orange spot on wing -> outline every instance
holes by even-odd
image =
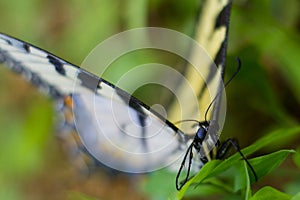
[[[67,96],[64,98],[64,102],[65,108],[63,112],[65,117],[65,120],[70,123],[72,123],[74,120],[74,118],[72,110],[73,102],[71,96]]]
[[[71,97],[70,96],[66,96],[64,99],[64,104],[68,107],[72,108],[73,102]]]

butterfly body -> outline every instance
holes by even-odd
[[[179,190],[183,187],[186,182],[191,178],[190,176],[190,172],[192,172],[196,169],[201,169],[205,163],[206,164],[209,161],[216,158],[217,156],[217,150],[220,144],[217,133],[217,129],[216,129],[209,133],[209,129],[213,129],[218,127],[210,126],[210,121],[204,121],[202,122],[198,122],[197,124],[198,128],[186,152],[176,177],[176,189]],[[181,181],[179,180],[181,175],[181,174],[186,166],[186,162],[187,164],[187,168],[186,170],[187,172],[184,179]],[[214,145],[214,146],[213,150],[209,149],[209,145]],[[194,166],[196,162],[197,167],[194,167]]]

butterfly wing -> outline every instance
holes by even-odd
[[[187,64],[185,68],[185,78],[190,83],[191,87],[198,98],[198,104],[189,103],[185,104],[184,108],[180,108],[174,101],[171,101],[168,111],[168,119],[172,122],[189,119],[193,119],[201,121],[206,120],[204,115],[209,105],[218,92],[223,91],[218,88],[223,85],[223,80],[225,69],[226,53],[228,32],[230,8],[231,4],[231,0],[212,0],[210,1],[203,1],[200,7],[194,35],[194,39],[198,42],[200,46],[206,50],[207,54],[211,57],[215,64],[211,63],[208,63],[209,66],[205,66],[201,65],[201,67],[203,74],[199,75],[194,66]],[[176,94],[177,98],[183,102],[193,102],[193,100],[188,98],[192,95],[186,93],[191,91],[186,89],[186,85],[179,84]],[[192,60],[197,59],[199,56],[195,50],[191,49],[190,58]],[[210,93],[207,89],[208,86],[215,89],[214,93]],[[215,109],[214,114],[209,112],[210,116],[217,114],[220,109]],[[219,104],[220,100],[214,103],[214,107]],[[213,70],[213,65],[219,69],[217,70]],[[186,132],[196,132],[193,130],[189,131],[188,128]],[[217,116],[211,118],[218,118]],[[200,116],[199,113],[199,108],[200,110]]]
[[[96,161],[116,170],[133,173],[147,172],[167,166],[179,159],[183,153],[186,145],[182,133],[173,125],[141,102],[122,90],[102,79],[45,51],[27,43],[11,37],[4,34],[0,34],[0,60],[7,66],[14,71],[19,73],[27,80],[31,82],[45,93],[59,101],[59,111],[63,110],[65,121],[62,129],[66,127],[77,132],[80,139],[75,141],[82,152],[84,151]],[[66,116],[66,110],[72,110],[68,114],[73,116]],[[63,99],[65,103],[63,105],[59,99]],[[66,99],[70,99],[71,103],[66,103]]]

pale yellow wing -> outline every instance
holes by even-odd
[[[223,78],[225,66],[227,39],[231,1],[229,0],[207,0],[202,3],[196,26],[194,39],[203,47],[214,62],[218,70],[218,74],[216,71],[212,70],[211,63],[204,63],[199,65],[205,69],[204,73],[199,74],[193,65],[187,63],[185,70],[185,77],[190,84],[198,99],[198,105],[192,103],[191,95],[187,94],[189,92],[184,85],[180,85],[180,82],[176,93],[177,97],[177,101],[171,101],[168,111],[168,119],[172,122],[189,119],[193,119],[201,121],[205,120],[204,116],[207,109],[212,100],[220,90],[216,90],[223,82]],[[200,55],[192,48],[190,56],[190,60],[199,60]],[[211,88],[215,88],[213,93],[210,94],[207,89],[208,84]],[[181,108],[178,103],[178,102],[185,102]],[[219,103],[215,100],[214,107]],[[209,115],[211,115],[211,111],[215,109],[210,109]],[[207,64],[210,66],[202,66]],[[207,116],[209,120],[211,117]],[[205,83],[206,80],[207,85]]]

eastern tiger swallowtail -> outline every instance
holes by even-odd
[[[64,115],[63,129],[80,132],[80,148],[95,160],[117,170],[132,173],[142,173],[152,171],[178,161],[183,155],[184,158],[178,173],[176,180],[176,186],[179,190],[189,178],[190,166],[192,162],[192,151],[199,153],[211,124],[206,119],[197,124],[198,130],[195,136],[186,135],[172,123],[140,101],[109,82],[46,51],[20,40],[4,34],[0,34],[0,60],[13,71],[17,72],[44,92],[56,100],[58,111]],[[203,28],[214,42],[216,36],[222,39],[218,47],[209,52],[214,58],[217,65],[224,74],[228,22],[229,18],[230,2],[224,0],[222,6],[215,10],[212,26]],[[205,156],[194,156],[194,161],[197,165],[195,169],[200,169],[204,163],[210,160],[208,149],[219,143],[216,126],[212,126],[214,134],[209,135],[205,144],[210,147],[204,150]],[[218,119],[218,112],[220,105],[221,94],[217,93],[217,99],[214,104],[210,117],[215,123]],[[182,184],[178,185],[180,173],[188,159],[188,174]],[[193,83],[199,97],[202,98],[204,85],[197,85],[194,81]],[[227,140],[216,157],[222,157],[228,145],[232,140]],[[173,122],[177,120],[175,107],[169,115]],[[188,78],[193,76],[193,73],[188,66],[186,72]],[[185,88],[178,88],[180,96],[185,96]],[[193,112],[194,106],[188,106],[189,112]],[[215,74],[207,74],[212,80]],[[196,115],[195,119],[199,120]],[[198,41],[204,40],[200,38]]]

